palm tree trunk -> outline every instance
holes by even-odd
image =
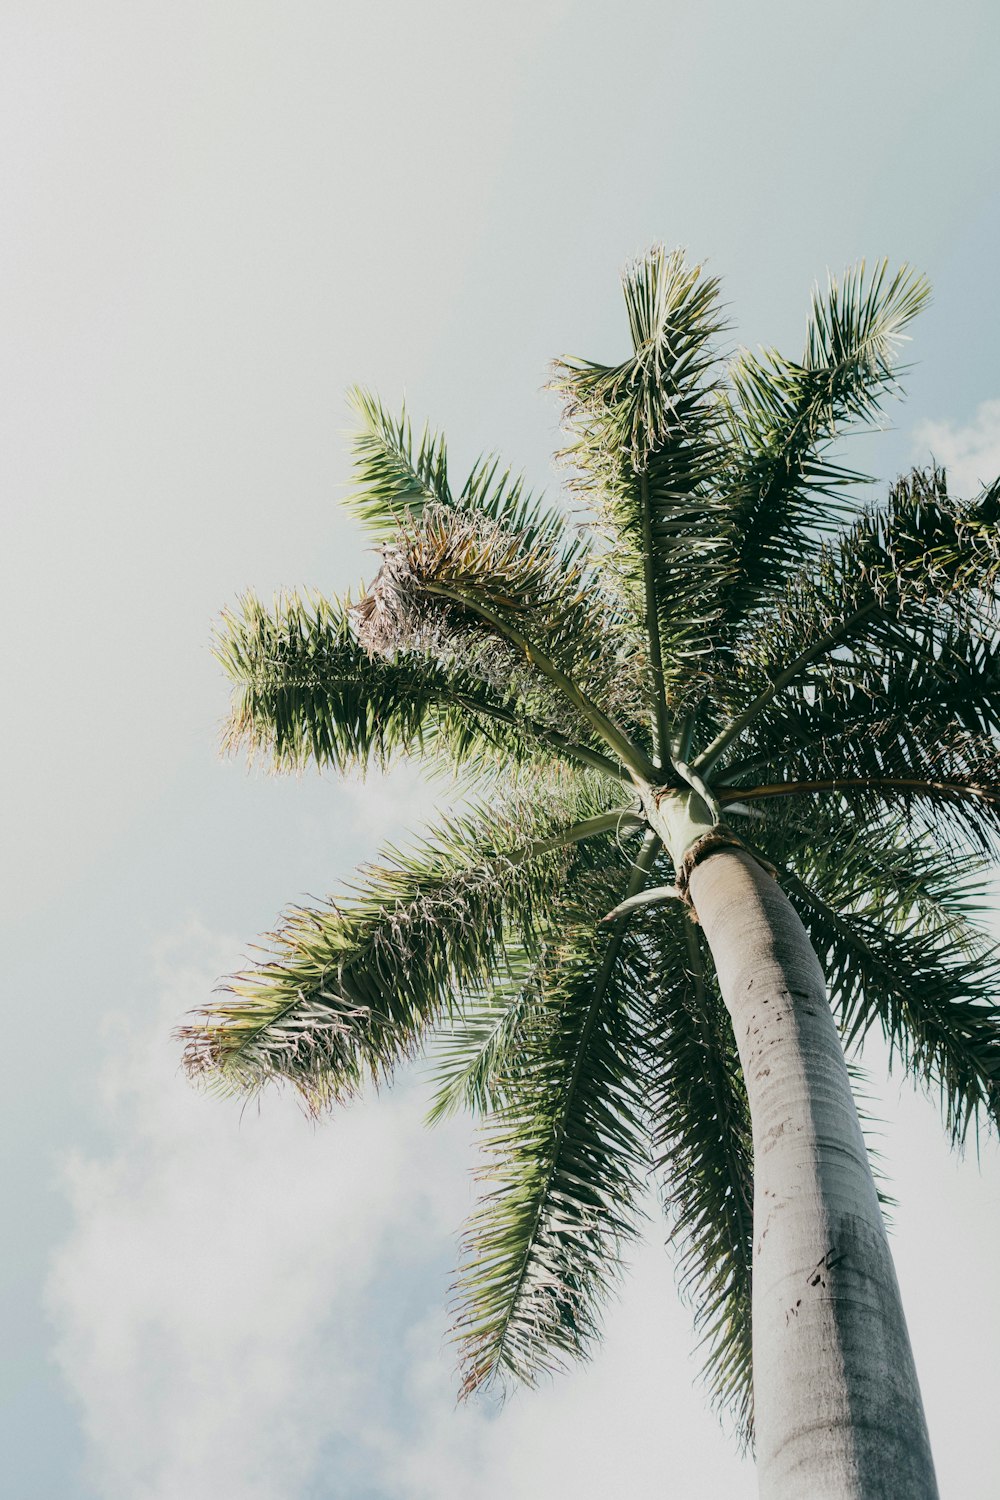
[[[742,849],[712,850],[690,873],[689,892],[715,960],[723,996],[734,1025],[753,1121],[754,1169],[753,1348],[757,1465],[761,1500],[935,1500],[938,1494],[917,1380],[892,1260],[839,1038],[826,997],[823,974],[801,922],[777,883]]]

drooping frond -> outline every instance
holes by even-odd
[[[357,610],[361,642],[374,653],[391,655],[400,650],[417,649],[445,660],[462,659],[469,669],[495,685],[513,683],[518,696],[529,703],[537,692],[562,703],[568,735],[596,736],[626,766],[642,774],[650,765],[631,723],[635,710],[635,683],[641,683],[644,668],[641,637],[600,588],[585,560],[566,560],[541,542],[474,515],[458,516],[444,509],[427,511],[420,521],[400,530],[392,547],[385,550],[382,569]]]
[[[556,366],[555,388],[564,393],[570,444],[564,455],[579,472],[576,487],[592,504],[612,534],[606,564],[620,579],[644,616],[651,643],[654,707],[661,710],[665,678],[683,671],[685,658],[706,648],[711,611],[704,602],[717,589],[728,565],[728,519],[717,495],[716,480],[721,459],[716,338],[725,325],[719,309],[718,282],[685,263],[683,254],[657,248],[627,268],[623,279],[634,353],[626,362],[613,366],[566,359]]]
[[[562,732],[566,714],[553,713],[544,695],[519,693],[516,680],[488,682],[467,663],[404,650],[391,657],[370,654],[357,639],[351,608],[334,600],[290,594],[279,597],[269,611],[252,593],[241,601],[239,612],[224,612],[214,648],[236,690],[225,744],[264,756],[278,770],[299,770],[309,762],[339,770],[387,765],[394,756],[420,749],[439,753],[459,766],[563,761],[601,771],[615,779],[621,772],[589,736],[576,743]]]
[[[662,1184],[681,1289],[695,1310],[695,1321],[706,1351],[705,1375],[717,1403],[731,1415],[743,1443],[749,1442],[752,1430],[751,1291],[753,1201],[752,1138],[749,1110],[732,1028],[698,929],[680,913],[661,914],[650,939],[655,956],[656,979],[646,1002],[647,1093],[657,1168]]]
[[[581,848],[571,893],[553,916],[553,938],[523,990],[516,1022],[517,1045],[506,1048],[502,1069],[491,1081],[492,1117],[486,1135],[485,1194],[467,1229],[464,1260],[456,1286],[456,1339],[461,1348],[465,1393],[508,1378],[529,1383],[585,1353],[598,1328],[600,1300],[617,1279],[623,1246],[635,1235],[638,1196],[648,1162],[642,1118],[644,1094],[632,1005],[649,982],[642,946],[629,935],[627,917],[607,932],[594,930],[590,902],[620,894],[629,868],[614,845]],[[636,868],[641,879],[656,847],[648,842]]]
[[[484,994],[468,996],[461,1013],[439,1028],[429,1050],[436,1089],[427,1122],[436,1123],[464,1108],[481,1117],[502,1107],[505,1080],[515,1076],[517,1055],[524,1030],[530,1027],[530,1014],[538,1002],[535,974],[537,963],[529,953],[511,943],[507,950],[508,974]]]
[[[919,932],[890,931],[879,918],[862,912],[840,910],[796,876],[789,879],[788,894],[797,903],[827,976],[831,994],[839,1005],[848,1039],[880,1027],[909,1073],[940,1097],[945,1122],[954,1141],[961,1143],[983,1116],[996,1127],[1000,1117],[1000,1012],[994,1002],[1000,970],[984,939],[973,947],[959,926]]]
[[[892,276],[884,260],[868,275],[862,262],[839,281],[830,277],[825,294],[815,291],[804,356],[797,363],[770,349],[758,357],[744,350],[729,368],[732,391],[725,400],[728,461],[718,478],[731,501],[734,565],[725,585],[722,621],[738,621],[775,590],[815,547],[817,531],[831,528],[845,516],[845,488],[865,478],[829,461],[825,450],[843,425],[876,420],[884,397],[897,383],[896,352],[909,323],[930,299],[927,281],[905,265]]]
[[[912,811],[940,838],[970,839],[986,853],[1000,846],[1000,657],[995,646],[955,626],[932,634],[915,632],[891,649],[855,651],[798,684],[770,706],[749,737],[757,748],[727,770],[722,800],[756,801],[782,796],[835,792],[839,798],[872,809],[886,802]]]
[[[287,1080],[315,1107],[354,1094],[367,1078],[382,1079],[421,1046],[428,1027],[451,1011],[465,989],[483,990],[507,974],[506,943],[512,937],[535,952],[548,928],[551,904],[565,879],[570,848],[577,839],[613,829],[620,814],[596,815],[576,788],[561,805],[551,796],[546,811],[520,801],[503,808],[494,802],[442,821],[435,835],[406,853],[389,847],[378,864],[368,867],[343,901],[289,910],[263,959],[231,980],[219,998],[182,1029],[187,1070],[232,1091],[253,1091],[269,1080]]]
[[[516,1077],[516,1061],[523,1034],[538,1000],[537,959],[510,940],[507,949],[507,974],[491,989],[479,995],[467,994],[461,1012],[439,1028],[430,1049],[436,1090],[428,1120],[433,1124],[462,1108],[482,1116],[503,1107],[505,1081]],[[561,908],[572,902],[579,909],[585,886],[589,899],[593,899],[598,846],[582,849],[571,867],[561,898]],[[613,831],[619,852],[625,848],[623,841],[643,825],[640,815],[623,810]],[[618,869],[614,852],[605,848],[604,858],[611,856],[611,870]]]
[[[997,588],[1000,581],[1000,528],[997,524],[998,497],[989,493],[971,505],[950,499],[942,472],[915,471],[893,487],[887,506],[866,511],[837,542],[817,549],[811,561],[792,577],[781,600],[744,635],[739,653],[722,665],[712,686],[729,706],[731,718],[725,729],[693,759],[694,768],[706,775],[727,755],[731,764],[718,778],[733,781],[732,763],[741,764],[767,743],[767,724],[790,698],[810,702],[813,691],[832,681],[857,679],[862,692],[877,691],[881,679],[900,664],[933,651],[943,676],[949,667],[941,657],[962,649],[959,636],[994,635],[999,622]]]
[[[245,748],[251,756],[264,755],[278,770],[300,769],[310,761],[340,770],[374,764],[384,767],[395,753],[410,751],[420,743],[423,727],[433,703],[433,688],[426,665],[416,660],[391,663],[369,657],[356,640],[347,608],[337,601],[285,593],[269,611],[253,593],[241,598],[239,611],[224,611],[215,639],[214,650],[236,690],[225,739],[227,749]]]

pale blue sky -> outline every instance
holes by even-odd
[[[314,1134],[293,1112],[268,1105],[260,1119],[190,1095],[177,1073],[168,1027],[294,898],[327,890],[427,797],[408,773],[384,795],[324,782],[279,783],[219,762],[215,748],[226,692],[206,647],[213,616],[243,588],[307,583],[338,591],[371,565],[337,502],[348,482],[345,388],[360,379],[447,428],[458,466],[490,446],[553,486],[556,404],[541,391],[553,355],[617,356],[625,336],[616,281],[620,263],[655,240],[685,244],[724,278],[738,340],[799,349],[811,281],[862,256],[910,260],[931,276],[936,300],[914,331],[908,401],[891,411],[893,430],[855,449],[883,477],[927,453],[1000,470],[996,364],[1000,14],[993,3],[694,3],[319,4],[312,0],[5,1],[0,7],[3,574],[7,1045],[2,1326],[5,1331],[0,1443],[15,1500],[329,1500],[421,1500],[432,1495],[537,1500],[560,1476],[582,1500],[620,1483],[636,1500],[753,1494],[752,1480],[690,1389],[689,1329],[658,1242],[642,1255],[595,1365],[493,1417],[454,1409],[450,1356],[440,1356],[448,1267],[469,1193],[467,1133],[419,1134],[419,1102],[406,1091]],[[996,1408],[998,1153],[954,1171],[928,1106],[890,1094],[887,1149],[898,1196],[896,1247],[943,1481],[965,1500],[988,1500],[1000,1462]]]

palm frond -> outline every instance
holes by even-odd
[[[428,510],[420,522],[400,531],[393,546],[385,551],[382,569],[356,611],[362,643],[375,653],[392,655],[402,649],[418,649],[446,660],[459,655],[478,675],[495,684],[513,682],[519,695],[528,701],[537,692],[562,699],[568,733],[594,734],[624,765],[643,773],[650,767],[644,749],[626,731],[634,712],[632,689],[644,672],[641,636],[600,589],[584,560],[567,561],[547,546],[480,517]],[[598,706],[599,695],[608,708]]]
[[[767,797],[828,791],[869,803],[880,799],[924,811],[942,837],[950,831],[972,839],[987,851],[1000,845],[1000,649],[980,634],[946,620],[879,638],[824,664],[823,671],[805,675],[772,702],[749,729],[744,746],[747,758],[733,763],[721,775],[720,799],[752,801]]]
[[[340,902],[289,910],[262,960],[231,980],[219,999],[182,1028],[187,1070],[229,1091],[253,1092],[272,1079],[290,1082],[314,1108],[356,1093],[366,1080],[388,1077],[397,1062],[419,1051],[428,1028],[451,1011],[464,989],[483,990],[507,975],[506,942],[513,936],[530,951],[538,951],[577,839],[610,833],[619,815],[596,816],[575,787],[561,804],[552,796],[544,810],[521,799],[500,807],[496,801],[442,821],[435,835],[405,852],[389,847]]]
[[[438,1028],[429,1048],[432,1073],[436,1088],[427,1122],[434,1123],[464,1108],[480,1116],[499,1110],[504,1102],[504,1080],[515,1076],[517,1052],[522,1043],[522,1034],[538,1001],[537,959],[513,940],[507,940],[507,972],[493,988],[480,994],[467,994],[460,1014]],[[593,888],[596,853],[601,852],[598,845],[579,852],[560,897],[563,908],[571,900],[580,908],[583,883]],[[641,816],[624,811],[616,815],[614,838],[619,852],[642,825]],[[629,910],[641,898],[633,897],[622,904]],[[604,856],[616,861],[614,852],[605,845]],[[623,914],[620,907],[611,914],[611,919]]]
[[[888,807],[905,813],[912,832],[933,834],[943,851],[959,852],[971,845],[987,856],[995,855],[1000,843],[1000,791],[997,787],[1000,758],[993,753],[988,761],[973,767],[969,776],[946,781],[927,781],[917,777],[839,777],[814,781],[782,781],[758,786],[730,795],[739,807],[755,806],[765,799],[833,797],[845,816],[849,813],[873,824]],[[731,797],[722,793],[719,805],[728,806]]]
[[[752,1432],[751,1296],[753,1202],[752,1135],[748,1105],[730,1020],[721,999],[713,969],[702,950],[701,932],[680,912],[658,921],[653,943],[658,981],[649,995],[646,1026],[648,1073],[647,1086],[657,1168],[663,1184],[664,1205],[671,1225],[681,1289],[695,1309],[695,1321],[707,1353],[705,1375],[717,1404],[729,1413],[744,1444],[750,1443]]]
[[[362,424],[354,443],[354,459],[357,488],[348,504],[378,539],[389,540],[401,521],[420,516],[427,505],[449,505],[453,503],[448,475],[446,441],[426,426],[415,444],[411,421],[405,407],[398,418],[391,415],[374,394],[358,386],[349,393],[349,401]]]
[[[960,637],[993,639],[1000,620],[1000,528],[996,523],[997,498],[988,493],[972,504],[951,499],[941,470],[914,471],[895,485],[886,506],[865,511],[837,542],[818,548],[811,562],[790,579],[783,597],[744,634],[739,653],[723,662],[710,686],[731,708],[730,722],[692,761],[702,776],[739,747],[758,720],[763,730],[781,697],[809,695],[828,679],[860,678],[862,687],[876,683],[896,663],[929,653],[946,657],[964,649]]]
[[[600,1298],[616,1281],[623,1248],[635,1233],[638,1196],[648,1162],[642,1118],[642,1089],[631,1004],[648,982],[642,945],[631,938],[625,917],[606,935],[595,931],[589,907],[596,890],[620,893],[628,867],[613,846],[602,845],[590,864],[578,865],[573,894],[559,911],[553,938],[528,983],[517,1021],[517,1047],[507,1049],[504,1066],[490,1093],[495,1110],[485,1139],[487,1190],[468,1227],[456,1293],[455,1337],[462,1350],[465,1394],[504,1379],[534,1383],[540,1373],[562,1368],[569,1359],[585,1354],[598,1329]],[[654,856],[657,844],[647,842],[637,864],[637,884]],[[591,894],[582,910],[575,905],[588,888]]]
[[[927,281],[906,265],[891,275],[884,260],[868,275],[863,262],[839,280],[830,277],[825,294],[815,291],[804,356],[796,363],[771,350],[758,357],[744,350],[729,368],[733,392],[724,401],[730,457],[721,482],[731,498],[735,562],[725,587],[723,620],[740,620],[762,599],[766,599],[815,546],[817,532],[835,526],[846,513],[846,489],[866,478],[830,461],[824,451],[844,424],[874,421],[884,396],[897,385],[896,352],[908,324],[930,300]]]
[[[373,763],[384,767],[395,753],[410,751],[420,743],[424,725],[434,702],[433,675],[419,660],[392,663],[370,658],[355,639],[348,608],[334,600],[291,593],[278,597],[270,611],[252,592],[240,599],[238,611],[225,610],[215,637],[214,651],[236,690],[225,738],[226,749],[246,748],[251,757],[263,755],[279,770],[301,769],[309,760],[341,770]]]
[[[481,517],[525,539],[528,545],[541,544],[571,560],[582,548],[580,537],[564,510],[546,504],[527,489],[523,477],[502,466],[499,460],[489,455],[477,461],[462,488],[455,493],[449,478],[445,439],[426,426],[416,441],[405,407],[399,417],[393,416],[373,393],[355,387],[348,399],[362,423],[354,445],[356,488],[348,503],[378,541],[391,544],[400,528],[419,523],[427,510],[451,510]]]
[[[532,1009],[537,1003],[535,976],[537,961],[524,949],[509,942],[507,950],[508,973],[488,991],[468,997],[460,1015],[439,1028],[429,1047],[435,1090],[427,1122],[434,1124],[464,1108],[479,1116],[500,1110],[504,1101],[504,1080],[514,1075],[517,1054],[525,1028],[530,1026]]]
[[[516,677],[491,685],[467,663],[404,650],[391,657],[370,654],[357,639],[350,603],[286,592],[268,609],[252,593],[243,597],[238,611],[224,611],[214,648],[236,691],[224,742],[231,751],[244,746],[251,757],[262,756],[278,770],[301,770],[308,762],[341,770],[387,765],[395,756],[419,750],[441,754],[451,764],[482,769],[499,764],[570,762],[620,778],[620,767],[604,755],[592,736],[577,742],[565,735],[566,713],[554,712],[544,693],[522,693]]]
[[[950,622],[933,622],[905,633],[885,634],[825,663],[822,671],[806,673],[768,706],[747,737],[756,745],[746,760],[729,764],[719,780],[734,785],[753,769],[790,765],[798,774],[823,775],[867,769],[901,772],[904,765],[933,764],[933,741],[956,735],[987,739],[1000,733],[1000,647]],[[852,743],[861,737],[876,741],[878,760],[864,765],[853,758]]]
[[[557,364],[554,387],[565,396],[565,419],[571,442],[563,455],[579,473],[574,487],[592,503],[614,538],[604,562],[643,614],[652,645],[652,692],[655,708],[661,709],[668,676],[683,669],[685,659],[705,648],[711,611],[703,602],[718,586],[728,564],[728,521],[714,484],[720,461],[720,418],[716,339],[725,326],[719,307],[718,282],[685,263],[683,254],[658,247],[626,269],[623,281],[634,353],[616,366],[567,359]]]

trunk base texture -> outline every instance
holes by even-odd
[[[753,1122],[754,1168],[753,1354],[758,1481],[761,1500],[937,1500],[938,1494],[917,1380],[892,1260],[839,1037],[826,997],[823,975],[801,922],[775,880],[741,849],[710,852],[691,872],[689,893],[713,954],[739,1048]]]

